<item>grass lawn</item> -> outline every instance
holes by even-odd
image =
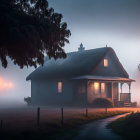
[[[0,127],[0,140],[1,138],[9,140],[22,140],[24,139],[29,140],[39,140],[48,139],[46,140],[65,139],[70,140],[72,137],[77,135],[79,131],[79,126],[90,122],[99,119],[128,112],[135,110],[136,109],[130,108],[112,108],[108,109],[108,112],[105,112],[105,109],[91,109],[93,108],[88,109],[88,117],[86,117],[85,108],[64,108],[64,122],[62,127],[61,122],[61,115],[60,108],[46,108],[42,107],[40,111],[40,125],[41,126],[37,127],[36,119],[37,121],[36,112],[36,108],[30,108],[11,110],[0,110],[0,119],[2,119],[4,123],[3,122],[3,126],[2,130]]]
[[[140,138],[140,112],[135,112],[137,113],[130,113],[132,114],[125,116],[127,117],[123,117],[109,124],[108,127],[112,129],[112,131],[118,134],[124,138],[124,139],[129,140],[139,140]]]

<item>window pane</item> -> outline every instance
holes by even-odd
[[[108,67],[108,59],[104,59],[104,67]]]
[[[58,82],[58,93],[61,93],[62,91],[62,82]]]
[[[98,82],[94,82],[94,89],[95,93],[99,93],[99,83]]]
[[[105,83],[101,83],[101,93],[104,93],[105,91]]]

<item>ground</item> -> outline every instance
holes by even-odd
[[[140,112],[135,112],[137,113],[132,113],[129,115],[125,117],[123,117],[109,124],[108,127],[112,129],[113,131],[114,132],[118,134],[124,138],[125,139],[130,140],[134,139],[132,140],[138,140],[140,137]]]
[[[38,128],[37,123],[37,107],[23,107],[25,108],[1,109],[0,110],[0,120],[2,120],[0,127],[0,138],[4,137],[4,140],[6,139],[6,138],[11,140],[14,139],[34,139],[38,139],[38,140],[43,138],[52,139],[59,139],[65,138],[69,139],[77,134],[79,125],[87,123],[94,120],[103,118],[114,115],[120,114],[126,112],[136,111],[140,109],[136,108],[110,108],[106,113],[106,109],[95,109],[89,108],[88,111],[88,118],[86,115],[86,109],[84,108],[64,108],[64,120],[63,125],[62,127],[61,114],[61,108],[57,108],[41,107],[40,110],[40,124]]]

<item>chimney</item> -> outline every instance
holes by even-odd
[[[85,49],[85,48],[81,42],[79,49],[78,47],[78,51],[84,51]]]

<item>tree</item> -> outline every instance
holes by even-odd
[[[138,66],[138,70],[140,71],[140,63]]]
[[[65,45],[65,43],[69,43],[68,37],[71,35],[70,30],[67,29],[67,24],[64,22],[62,22],[62,14],[55,13],[53,8],[49,8],[48,6],[48,2],[45,0],[1,0],[0,3],[0,59],[4,68],[6,68],[8,63],[7,61],[7,57],[9,57],[13,62],[13,63],[18,65],[22,68],[25,66],[32,66],[36,67],[38,63],[43,65],[44,61],[44,54],[47,54],[50,59],[52,57],[56,59],[59,58],[65,58],[66,56],[65,52],[63,48]]]

